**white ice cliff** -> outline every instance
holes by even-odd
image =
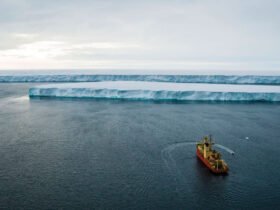
[[[185,83],[200,83],[223,84],[255,84],[280,85],[280,76],[278,75],[269,76],[261,75],[196,75],[162,74],[153,74],[151,75],[145,74],[85,74],[0,74],[0,82],[86,82],[109,81],[139,81],[162,82]]]
[[[151,82],[114,81],[114,82],[69,83],[61,84],[56,83],[38,86],[29,89],[29,97],[64,97],[87,98],[101,98],[147,100],[200,100],[205,101],[209,100],[214,101],[280,101],[280,86],[272,85],[243,85],[209,84],[183,83]]]

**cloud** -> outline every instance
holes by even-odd
[[[28,39],[32,40],[38,35],[35,34],[21,33],[16,33],[11,35],[14,36],[16,38],[22,39],[25,40],[30,40]]]
[[[34,42],[26,44],[23,44],[14,49],[0,50],[0,58],[6,57],[29,58],[33,59],[40,58],[54,58],[72,53],[74,52],[79,53],[84,51],[95,50],[115,50],[129,48],[134,48],[141,47],[137,45],[125,43],[126,44],[118,43],[103,42],[89,43],[71,44],[60,41],[37,41],[39,42]],[[16,34],[17,37],[24,38],[29,38],[29,35],[23,34]]]
[[[65,54],[63,46],[64,44],[63,42],[47,41],[39,41],[41,42],[37,42],[20,45],[18,48],[5,50],[0,51],[0,58],[4,59],[5,57],[16,58],[28,58],[32,59],[43,58],[52,58],[61,55]]]
[[[17,59],[19,69],[21,66],[18,58],[27,65],[44,68],[48,61],[58,66],[67,68],[71,65],[79,66],[89,66],[96,63],[102,67],[125,66],[124,61],[130,69],[134,67],[157,68],[167,67],[182,68],[220,68],[239,69],[243,68],[254,69],[258,68],[271,69],[280,69],[279,63],[280,47],[280,15],[278,11],[280,2],[276,0],[250,0],[246,1],[236,0],[223,1],[219,0],[178,0],[174,1],[160,0],[141,1],[115,0],[102,1],[88,0],[78,1],[70,0],[50,1],[26,0],[2,0],[0,6],[0,36],[1,40],[0,47],[0,68],[11,68],[11,59]],[[41,65],[37,61],[32,64],[31,59],[43,59]]]

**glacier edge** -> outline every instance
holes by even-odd
[[[104,75],[100,74],[67,74],[63,75],[49,74],[44,75],[0,75],[0,82],[4,83],[21,82],[89,82],[112,81],[138,81],[161,82],[186,83],[200,83],[223,84],[259,84],[276,85],[280,85],[280,76],[274,75],[275,76],[245,75],[171,75],[173,74],[165,75],[131,75],[119,74],[121,75],[108,74]]]
[[[83,83],[61,84],[56,84],[44,85],[30,88],[29,93],[29,97],[60,97],[83,98],[100,98],[119,99],[142,100],[167,100],[190,101],[270,101],[280,101],[280,86],[240,85],[195,84],[179,84],[169,83],[147,82],[97,82],[95,83]]]

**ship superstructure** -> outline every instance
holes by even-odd
[[[197,143],[196,148],[196,153],[199,159],[214,173],[218,174],[227,173],[228,171],[229,170],[227,165],[223,159],[221,159],[221,154],[213,149],[212,148],[212,147],[214,144],[212,140],[211,136],[205,136],[201,141]]]

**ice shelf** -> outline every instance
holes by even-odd
[[[37,86],[29,89],[29,97],[63,97],[86,98],[98,98],[121,99],[148,100],[199,100],[206,101],[204,100],[217,101],[280,101],[280,86],[262,85],[240,85],[218,84],[184,83],[150,82],[128,81],[117,81],[113,82],[93,82],[89,83],[85,82],[81,83],[71,83],[57,84],[59,83]]]
[[[255,84],[280,85],[280,75],[273,75],[269,76],[265,75],[188,75],[184,74],[180,75],[170,73],[172,74],[153,74],[149,75],[141,74],[9,74],[0,74],[0,82],[10,83],[13,82],[86,82],[109,81],[139,81],[162,82],[185,83],[200,83],[223,84]]]

